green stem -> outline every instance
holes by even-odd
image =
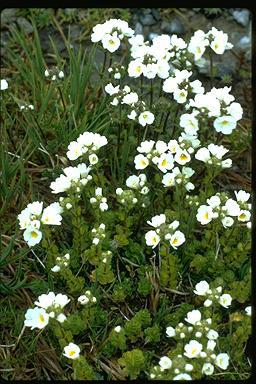
[[[107,58],[107,52],[105,49],[104,54],[104,58],[102,70],[100,76],[102,80],[102,78],[105,70]]]
[[[166,114],[166,116],[164,122],[163,129],[163,133],[165,133],[167,123],[170,113],[170,112],[169,110]]]
[[[150,109],[152,107],[153,101],[153,79],[150,79]]]
[[[209,52],[210,66],[210,75],[211,87],[213,87],[213,56],[211,48]]]
[[[66,105],[64,101],[63,95],[60,87],[58,87],[58,91],[59,91],[63,106],[64,110],[65,113],[66,111]]]
[[[141,96],[142,98],[143,92],[143,86],[144,80],[143,75],[142,73],[140,79],[140,84]]]

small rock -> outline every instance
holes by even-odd
[[[156,23],[156,21],[152,15],[151,14],[147,14],[145,15],[141,15],[140,18],[140,22],[143,24],[141,25],[150,26]]]
[[[142,23],[137,22],[135,26],[135,30],[134,28],[135,32],[135,36],[136,35],[138,34],[143,35],[143,28],[141,24]]]
[[[16,8],[6,8],[8,9],[4,9],[1,13],[1,25],[2,25],[14,20],[16,16],[17,10]]]
[[[22,31],[28,34],[32,33],[33,32],[33,28],[31,24],[28,20],[23,17],[18,17],[17,22],[18,25],[21,30]]]
[[[171,22],[163,21],[161,25],[161,30],[162,28],[163,32],[170,34],[175,34],[180,35],[184,34],[185,30],[184,26],[178,18],[175,18],[170,21]]]
[[[1,45],[4,46],[7,44],[10,36],[8,31],[1,31]]]
[[[233,10],[232,13],[233,18],[240,24],[245,27],[248,25],[250,17],[250,11],[246,9],[242,9],[244,10]]]
[[[152,9],[151,11],[152,15],[156,21],[159,21],[161,17],[160,14],[159,10],[157,9]]]

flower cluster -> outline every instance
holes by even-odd
[[[27,206],[18,216],[19,224],[21,230],[25,229],[23,235],[24,239],[28,244],[31,247],[37,244],[41,241],[42,237],[42,233],[40,229],[41,224],[50,225],[61,225],[62,216],[63,208],[56,202],[51,204],[47,207],[43,209],[43,202],[36,201],[27,205]]]
[[[127,22],[120,19],[110,19],[102,24],[98,24],[93,27],[93,32],[91,36],[91,41],[95,43],[101,41],[103,48],[107,50],[112,53],[116,51],[119,47],[124,37],[129,37],[133,36],[134,32],[129,26]]]
[[[58,77],[60,79],[64,78],[64,72],[62,71],[60,71],[56,68],[51,68],[50,70],[46,69],[44,74],[47,79],[55,81]]]
[[[195,80],[191,82],[188,80],[192,73],[191,71],[175,69],[172,75],[165,80],[163,84],[163,91],[167,93],[172,93],[174,100],[181,104],[186,103],[188,95],[192,93],[199,94],[204,94],[204,88],[199,80]]]
[[[55,181],[51,182],[50,187],[52,189],[52,193],[56,194],[68,191],[75,194],[77,193],[79,194],[81,190],[81,187],[85,186],[88,182],[88,181],[92,180],[92,176],[88,174],[91,170],[91,167],[86,165],[85,163],[81,163],[76,167],[67,167],[63,169],[64,174],[60,175]]]
[[[62,269],[68,267],[70,258],[70,254],[68,253],[64,254],[66,255],[59,257],[61,256],[56,257],[56,265],[53,267],[51,269],[52,272],[58,272]]]
[[[114,79],[119,80],[122,76],[123,74],[124,76],[125,67],[122,65],[116,63],[112,65],[113,66],[108,68],[108,71],[111,77],[112,75]]]
[[[139,200],[135,197],[135,193],[131,190],[124,190],[120,187],[116,189],[117,201],[125,206],[128,210],[132,208],[138,201]]]
[[[192,108],[192,113],[200,112],[200,118],[203,122],[206,119],[213,119],[213,125],[216,131],[225,134],[231,134],[236,127],[237,121],[241,119],[243,114],[242,108],[240,104],[233,101],[235,100],[234,96],[230,95],[231,87],[217,88],[213,87],[210,91],[206,93],[196,94],[193,100],[192,97],[185,106],[186,109]]]
[[[101,240],[105,239],[105,224],[101,223],[98,228],[93,228],[91,232],[92,232],[93,240],[92,239],[93,244],[98,245]]]
[[[222,146],[223,145],[219,146],[212,143],[211,144],[210,143],[206,149],[206,147],[202,147],[196,152],[195,157],[196,159],[201,161],[207,164],[209,164],[216,167],[226,168],[230,168],[232,165],[232,161],[233,160],[229,159],[222,160],[223,156],[230,151]]]
[[[89,303],[89,302],[92,303],[96,303],[97,301],[96,297],[93,296],[90,290],[87,290],[84,295],[82,295],[78,297],[78,301],[81,305],[85,305]]]
[[[98,205],[100,210],[103,211],[108,210],[107,198],[102,196],[102,188],[98,187],[95,190],[95,197],[90,198],[90,203],[93,205]]]
[[[82,156],[88,160],[92,166],[98,162],[98,158],[96,153],[101,147],[106,145],[108,142],[106,137],[101,135],[97,133],[89,132],[85,132],[82,134],[80,134],[76,141],[72,141],[68,146],[67,156],[69,160],[75,160]],[[87,157],[83,156],[86,154]]]
[[[143,126],[150,125],[154,122],[154,116],[152,112],[146,110],[145,103],[139,100],[138,94],[135,92],[131,92],[131,88],[127,85],[123,87],[123,90],[119,89],[120,86],[118,85],[114,87],[111,82],[105,86],[105,90],[110,96],[114,96],[113,100],[109,103],[114,106],[119,105],[119,103],[127,105],[132,108],[127,116],[129,119],[134,120],[138,117],[138,123]]]
[[[204,296],[207,298],[204,302],[204,306],[207,307],[211,306],[214,302],[218,302],[221,305],[226,308],[231,305],[232,299],[231,295],[229,294],[222,294],[221,296],[222,288],[220,285],[219,287],[210,289],[210,287],[208,283],[204,280],[196,284],[195,288],[194,293],[199,296]]]
[[[141,194],[145,195],[149,192],[149,188],[145,185],[147,181],[147,178],[145,174],[141,174],[137,176],[136,175],[132,175],[127,178],[126,183],[127,187],[137,190]]]
[[[191,38],[187,48],[189,52],[194,55],[194,60],[196,61],[200,59],[208,46],[217,54],[223,54],[225,50],[233,48],[233,46],[228,40],[228,35],[222,31],[218,30],[214,27],[206,33],[201,30],[197,30]]]
[[[186,47],[187,45],[183,39],[179,38],[175,35],[170,36],[163,34],[152,39],[152,45],[147,41],[144,42],[144,37],[141,35],[137,35],[129,39],[131,55],[134,60],[130,61],[128,68],[128,73],[130,77],[136,78],[142,75],[149,79],[153,79],[157,76],[164,80],[169,76],[169,72],[173,70],[173,66],[168,62],[172,57],[172,62],[179,58],[182,52]]]
[[[70,299],[66,295],[60,294],[55,295],[54,291],[47,294],[43,294],[38,297],[37,301],[33,303],[38,306],[32,309],[28,309],[25,315],[24,325],[32,329],[37,328],[41,329],[45,327],[48,323],[50,318],[56,318],[61,323],[65,321],[67,317],[63,313],[63,309],[65,305],[69,303]]]
[[[187,180],[189,180],[189,179],[195,172],[192,168],[183,166],[182,171],[177,167],[175,167],[171,173],[166,173],[163,177],[162,182],[165,187],[171,187],[177,185],[184,185],[185,189],[189,191],[193,190],[195,188],[194,184]]]
[[[176,220],[169,224],[166,223],[166,218],[165,214],[161,214],[153,217],[151,221],[147,221],[148,224],[155,228],[155,230],[150,230],[145,234],[146,244],[154,248],[158,245],[160,241],[168,241],[174,250],[175,249],[185,242],[185,238],[184,234],[180,231],[175,230],[179,227],[179,221]]]
[[[24,105],[20,105],[20,110],[23,111],[21,110],[25,111],[34,110],[34,106],[30,104],[22,104]]]
[[[203,320],[200,310],[193,310],[188,312],[184,320],[189,324],[188,326],[181,321],[176,327],[168,326],[166,330],[167,337],[178,339],[187,339],[190,341],[184,344],[184,349],[183,354],[180,354],[171,359],[167,356],[162,357],[159,362],[159,366],[153,367],[150,377],[151,378],[165,379],[165,373],[168,373],[168,377],[169,379],[171,374],[173,380],[180,380],[185,379],[190,380],[193,378],[186,372],[191,372],[194,370],[193,359],[197,359],[201,365],[201,372],[205,375],[212,375],[214,371],[214,365],[224,370],[229,366],[229,358],[228,354],[224,353],[215,354],[214,351],[216,345],[216,341],[219,336],[218,332],[211,328],[212,323],[212,319],[210,318]],[[199,289],[200,293],[203,287],[200,281],[195,287]]]
[[[234,223],[234,219],[231,217],[236,217],[238,222],[247,222],[247,227],[250,228],[249,219],[250,221],[251,214],[249,210],[251,209],[251,204],[247,203],[250,197],[250,194],[242,190],[238,191],[234,191],[236,198],[236,200],[227,197],[218,193],[207,200],[208,205],[202,205],[198,208],[197,215],[197,220],[203,225],[207,224],[213,220],[211,219],[219,218],[223,224],[224,228],[231,227]]]

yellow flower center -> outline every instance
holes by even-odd
[[[155,237],[153,237],[152,240],[153,243],[157,243],[157,238]]]
[[[143,117],[145,119],[147,119],[148,115],[147,117],[147,114],[144,114]]]
[[[137,67],[136,68],[136,72],[140,73],[141,71],[141,67],[139,66]]]
[[[146,164],[145,160],[141,160],[140,163],[142,166],[146,166]]]
[[[39,235],[35,232],[33,230],[31,234],[32,238],[37,238],[38,236]]]
[[[184,154],[183,153],[180,157],[180,160],[187,160],[187,156]]]
[[[172,244],[176,245],[178,243],[178,239],[176,237],[172,242]]]
[[[246,217],[247,216],[243,213],[238,217],[241,219],[245,219]]]
[[[205,213],[204,216],[205,219],[208,219],[209,216],[208,213]]]
[[[164,159],[161,164],[162,166],[166,166],[167,165],[167,161],[168,160]]]
[[[69,354],[69,356],[73,356],[75,353],[75,351],[70,351]]]
[[[201,53],[201,50],[198,46],[197,49],[197,53]]]
[[[230,123],[228,121],[224,120],[222,123],[222,125],[228,125]]]
[[[112,45],[116,44],[115,43],[113,40],[109,40],[109,44]]]
[[[215,44],[214,47],[216,49],[218,49],[219,45],[217,44]]]
[[[181,97],[184,97],[186,95],[184,94],[186,93],[182,92],[180,94]]]
[[[197,352],[197,348],[193,348],[191,354],[193,355]]]
[[[44,316],[41,314],[39,318],[40,322],[43,323],[45,322]]]

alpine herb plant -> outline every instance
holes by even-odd
[[[52,276],[56,290],[41,293],[24,315],[24,326],[31,329],[47,330],[54,340],[62,363],[71,370],[73,379],[94,379],[113,378],[126,379],[189,380],[201,378],[219,380],[227,377],[223,372],[235,373],[240,359],[245,359],[244,350],[250,331],[250,243],[251,213],[250,194],[243,190],[225,191],[214,181],[227,169],[232,167],[232,137],[243,114],[243,109],[231,93],[231,87],[207,89],[197,77],[197,69],[208,55],[211,60],[233,47],[226,33],[213,28],[206,32],[198,29],[188,42],[174,35],[159,35],[149,42],[129,27],[127,22],[119,19],[111,19],[93,27],[91,42],[104,51],[105,59],[99,75],[101,97],[105,99],[109,125],[106,134],[86,130],[71,141],[66,150],[66,165],[49,186],[53,197],[51,205],[46,206],[43,201],[33,201],[17,216],[24,240],[31,249],[40,249],[46,269]],[[65,81],[67,74],[56,69],[45,69],[44,81],[50,83]],[[4,79],[0,81],[2,94],[8,92],[8,83]],[[34,107],[28,104],[21,107],[29,113]],[[64,243],[61,236],[66,229],[67,233]],[[112,367],[104,372],[107,363]],[[118,51],[124,54],[122,62]]]

